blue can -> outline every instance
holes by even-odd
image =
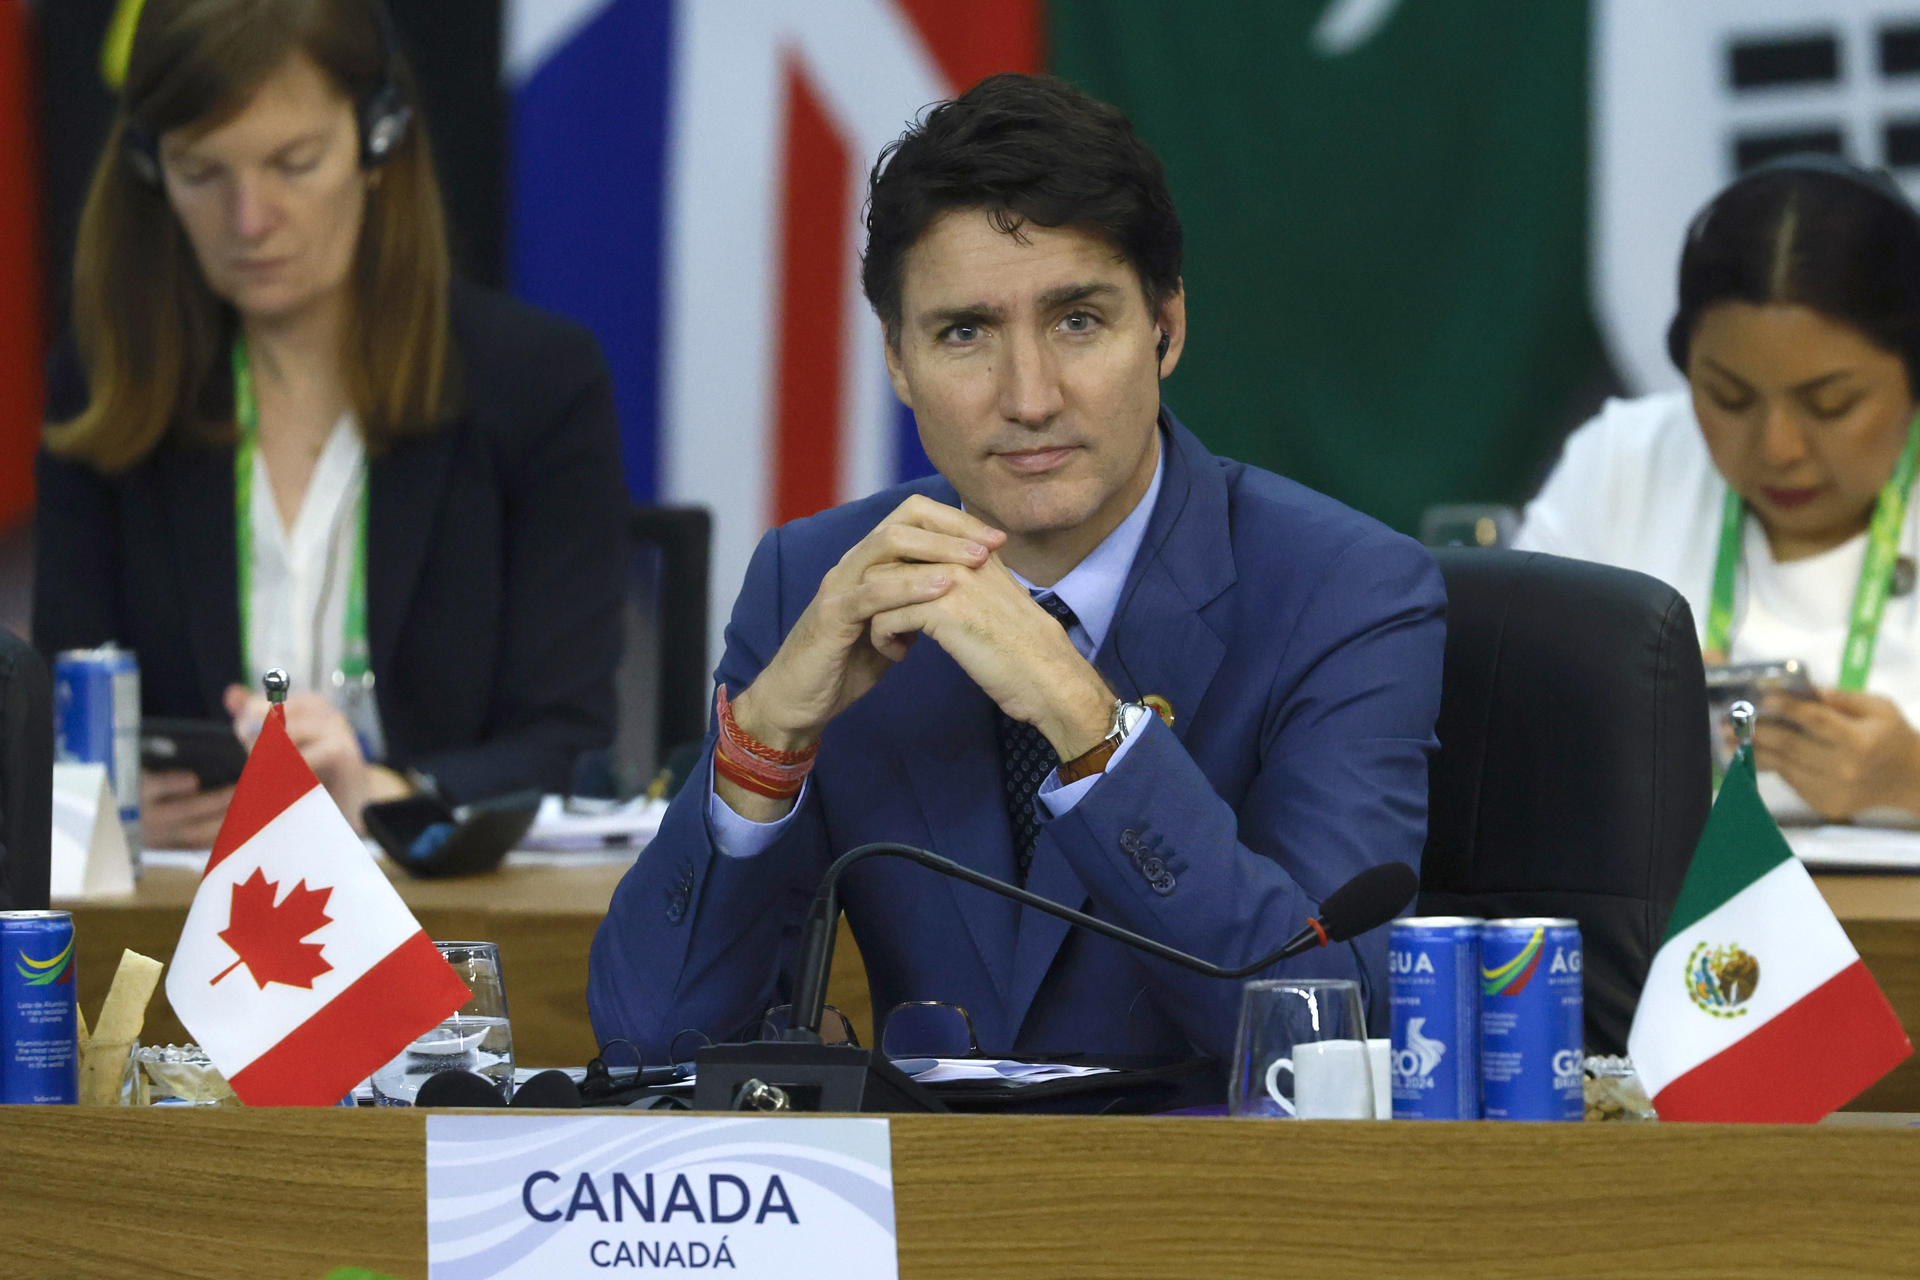
[[[1574,1122],[1584,1117],[1582,946],[1578,923],[1571,918],[1537,917],[1488,920],[1481,932],[1481,1064],[1483,1114],[1489,1119]]]
[[[78,1068],[74,936],[71,913],[64,911],[0,911],[0,1103],[75,1104],[78,1096]]]
[[[1470,1120],[1480,1116],[1479,1035],[1479,939],[1482,920],[1474,916],[1403,917],[1391,923],[1389,950],[1392,1115],[1395,1119]]]
[[[110,644],[98,648],[63,651],[55,662],[56,717],[56,752],[58,761],[105,764],[130,849],[139,849],[139,790],[141,696],[138,663],[133,653]]]

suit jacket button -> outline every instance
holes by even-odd
[[[688,906],[688,897],[684,891],[676,891],[668,895],[666,914],[669,924],[678,925],[684,920]]]
[[[1163,869],[1163,873],[1150,881],[1150,887],[1157,893],[1163,896],[1172,895],[1176,886],[1176,878],[1170,873],[1166,873]]]
[[[1147,856],[1139,861],[1139,868],[1143,875],[1151,882],[1157,881],[1168,873],[1165,864],[1160,858],[1153,856]]]
[[[1132,829],[1124,829],[1120,836],[1119,841],[1120,847],[1130,854],[1137,853],[1142,847],[1142,842],[1139,833]]]

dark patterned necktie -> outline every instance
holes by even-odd
[[[1034,805],[1040,786],[1059,763],[1055,750],[1035,726],[1012,718],[996,708],[997,735],[1001,761],[1004,794],[1017,864],[1019,882],[1025,882],[1041,824]],[[1068,629],[1078,621],[1070,608],[1053,593],[1035,595],[1036,602]]]

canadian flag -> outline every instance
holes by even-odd
[[[421,928],[287,736],[283,707],[269,712],[239,781],[195,896],[166,980],[167,995],[177,1015],[247,1105],[329,1105],[468,1000],[470,993]]]

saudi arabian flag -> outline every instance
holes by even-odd
[[[1802,864],[1794,857],[1758,795],[1750,748],[1741,749],[1726,775],[1642,991],[1629,1037],[1629,1054],[1662,1120],[1812,1123],[1857,1096],[1911,1053],[1909,1038]]]

